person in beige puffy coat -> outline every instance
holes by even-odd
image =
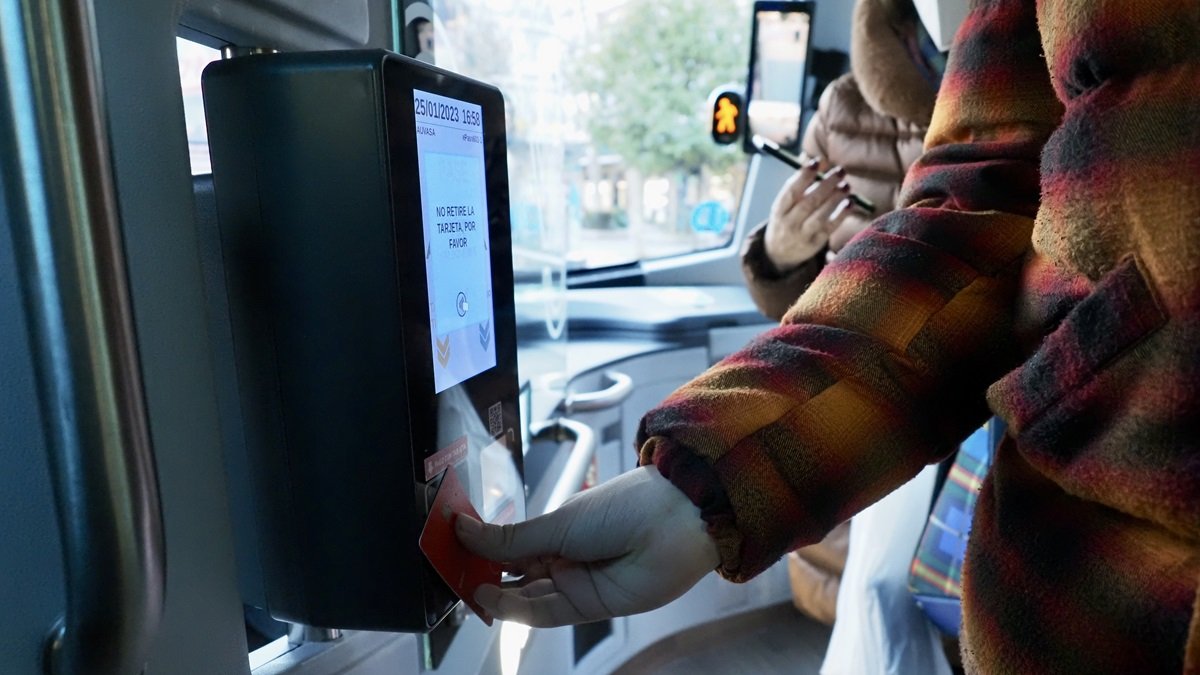
[[[940,65],[921,54],[918,35],[920,25],[910,0],[857,0],[851,34],[851,71],[827,86],[803,138],[803,152],[818,163],[810,170],[799,171],[785,185],[776,200],[770,219],[749,234],[742,258],[744,273],[756,303],[767,316],[778,320],[825,265],[827,253],[837,251],[870,222],[863,214],[843,218],[832,232],[826,231],[830,213],[846,193],[852,192],[875,203],[878,216],[893,209],[907,168],[920,156],[936,96]],[[819,170],[835,169],[832,178],[817,182],[817,189],[805,196]],[[799,251],[811,253],[796,258]]]
[[[817,111],[805,131],[803,149],[811,164],[791,177],[777,196],[769,219],[749,234],[741,260],[749,290],[761,312],[778,320],[837,252],[872,219],[842,203],[850,192],[872,201],[879,216],[893,209],[907,168],[920,156],[935,101],[941,64],[920,51],[920,23],[910,0],[857,0],[851,34],[851,71],[831,83],[821,95]],[[826,624],[834,623],[840,579],[847,559],[849,523],[843,523],[819,543],[789,554],[788,565],[794,604],[802,612]],[[823,181],[817,177],[821,171],[832,172]]]

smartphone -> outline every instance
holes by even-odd
[[[753,146],[759,151],[776,159],[797,170],[803,169],[804,161],[798,156],[784,149],[770,139],[754,133],[751,139]],[[875,215],[877,208],[873,202],[855,194],[851,193],[849,198],[853,204],[871,215]],[[819,174],[819,179],[824,179],[827,174]]]

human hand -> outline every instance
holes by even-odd
[[[822,176],[819,171],[820,162],[814,158],[788,179],[774,201],[764,235],[764,246],[767,256],[776,267],[785,271],[800,265],[814,256],[828,243],[830,235],[849,212],[848,208],[837,209],[849,194],[849,186],[845,179],[845,170],[836,167]]]
[[[847,199],[840,203],[829,219],[837,222],[836,229],[830,234],[826,256],[826,261],[831,262],[837,257],[843,247],[860,232],[868,227],[874,220],[875,216],[865,211]],[[839,209],[843,210],[840,214]]]
[[[551,513],[518,524],[495,526],[461,515],[455,520],[458,539],[472,552],[505,565],[506,571],[523,578],[498,586],[484,585],[477,590],[474,599],[496,618],[542,627],[576,624],[653,610],[682,595],[720,562],[716,545],[708,534],[698,508],[652,466],[644,466],[578,494]]]

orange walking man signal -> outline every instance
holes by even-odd
[[[711,135],[715,143],[725,145],[737,142],[741,135],[741,125],[740,121],[742,104],[742,98],[738,93],[725,89],[721,89],[714,93],[711,99],[712,103]]]
[[[717,134],[730,134],[735,133],[737,129],[736,120],[739,115],[739,109],[725,97],[718,100],[718,108],[715,114],[716,128]]]

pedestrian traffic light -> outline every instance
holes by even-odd
[[[722,87],[714,91],[710,97],[711,107],[711,132],[714,142],[720,145],[729,145],[737,142],[741,139],[744,118],[743,103],[743,97],[736,91]]]

